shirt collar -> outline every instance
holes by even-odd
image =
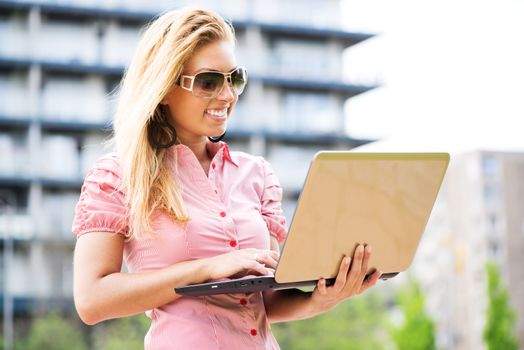
[[[220,141],[216,143],[210,142],[209,141],[206,145],[207,149],[210,153],[213,158],[216,154],[216,153],[221,151],[223,154],[224,159],[229,161],[233,164],[238,167],[239,162],[237,157],[235,154],[231,154],[229,147],[225,142]]]
[[[219,152],[222,152],[223,158],[238,167],[239,165],[239,161],[237,155],[231,153],[229,147],[226,143],[222,141],[215,143],[209,141],[206,145],[208,151],[212,158]],[[187,150],[191,152],[189,148],[183,144],[178,144],[173,147],[175,151],[179,152],[183,150]]]

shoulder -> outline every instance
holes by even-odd
[[[267,167],[271,167],[269,163],[264,157],[260,156],[256,156],[245,152],[237,151],[232,151],[231,154],[232,158],[237,162],[239,167],[248,167],[255,168],[261,171],[265,172]]]
[[[122,168],[120,160],[116,152],[111,152],[104,155],[97,159],[91,168],[90,168],[85,177],[85,183],[96,183],[100,185],[107,185],[115,189],[123,190],[121,181],[122,175]]]
[[[257,162],[259,158],[263,158],[262,157],[253,155],[245,152],[239,151],[231,151],[231,156],[236,160],[243,163],[250,163]]]
[[[232,156],[238,164],[238,168],[244,173],[248,175],[253,179],[259,179],[265,186],[270,185],[279,184],[279,181],[276,175],[272,166],[265,158],[261,156],[257,156],[243,152],[232,152]]]
[[[120,160],[117,153],[115,152],[111,152],[103,155],[96,160],[94,165],[91,169],[96,169],[109,171],[117,173],[121,173],[122,168],[121,165]]]
[[[96,160],[87,173],[86,177],[94,173],[102,173],[106,172],[114,174],[115,176],[120,177],[122,173],[122,168],[120,160],[116,152],[111,152],[103,155]]]

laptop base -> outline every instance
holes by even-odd
[[[313,287],[317,285],[317,280],[286,283],[278,283],[273,276],[263,276],[257,277],[249,276],[244,278],[228,281],[210,282],[185,286],[174,289],[177,294],[188,296],[202,296],[220,294],[249,293],[270,290],[277,290],[297,288]],[[392,273],[385,273],[379,278],[385,280],[395,277],[398,273],[398,272]],[[326,279],[326,285],[329,286],[335,283],[335,278]]]

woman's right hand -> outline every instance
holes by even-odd
[[[251,248],[247,248],[209,258],[209,263],[208,267],[209,271],[210,280],[217,280],[225,278],[238,278],[250,275],[265,275],[274,274],[279,256],[276,251]]]

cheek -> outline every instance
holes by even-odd
[[[186,123],[190,120],[202,115],[206,107],[206,105],[199,101],[191,101],[187,99],[181,99],[177,101],[171,101],[170,104],[171,116],[175,123]]]
[[[230,116],[232,112],[238,101],[238,97],[236,97],[230,104],[229,112],[228,112],[229,114]]]

